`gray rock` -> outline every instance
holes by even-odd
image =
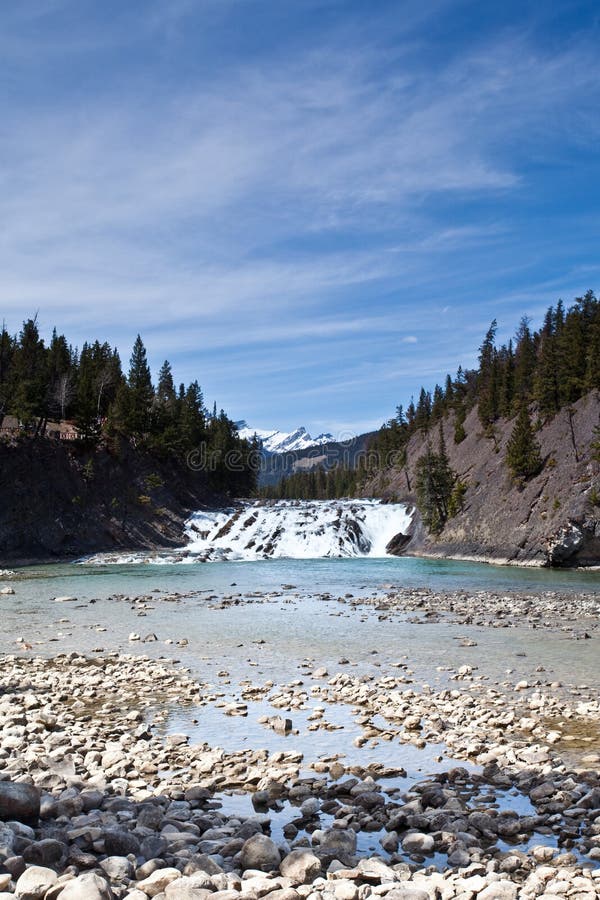
[[[430,895],[428,891],[413,885],[407,884],[395,886],[385,896],[387,900],[430,900]]]
[[[406,834],[402,841],[403,848],[408,854],[426,855],[432,852],[434,848],[434,840],[432,836],[417,832]]]
[[[211,884],[207,887],[206,877],[201,876],[185,876],[170,883],[166,888],[164,892],[165,896],[165,900],[205,900],[214,894],[214,888]]]
[[[319,847],[319,855],[327,859],[338,859],[343,863],[349,865],[353,864],[353,858],[356,851],[356,831],[335,828],[331,828],[322,832]]]
[[[240,853],[240,862],[243,870],[252,869],[266,871],[270,871],[278,869],[280,864],[280,853],[275,843],[268,836],[261,834],[255,834],[245,842]]]
[[[104,871],[111,882],[122,882],[128,879],[132,879],[134,874],[134,867],[130,860],[124,856],[110,856],[100,862],[100,866]]]
[[[210,876],[222,874],[223,870],[212,857],[207,854],[199,853],[192,856],[184,868],[184,875],[192,875],[197,872],[204,873]]]
[[[7,781],[1,781],[0,786],[0,820],[7,821],[15,820],[21,822],[36,824],[39,818],[40,808],[40,791],[32,785]]]
[[[31,844],[23,850],[23,857],[26,863],[45,866],[53,866],[66,856],[68,852],[67,845],[57,840],[48,838]]]
[[[123,829],[112,829],[104,832],[104,841],[105,851],[108,856],[125,856],[131,853],[137,855],[140,851],[140,844],[137,838],[129,832]]]
[[[282,861],[280,865],[281,874],[285,877],[290,878],[295,884],[305,884],[310,883],[321,874],[321,863],[320,859],[308,850],[300,849],[296,849],[287,855]]]

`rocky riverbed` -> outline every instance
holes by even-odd
[[[469,662],[441,669],[442,680],[432,685],[415,677],[416,659],[385,660],[377,669],[340,655],[334,667],[313,656],[289,661],[289,680],[277,682],[260,676],[255,663],[237,678],[221,666],[215,680],[201,679],[190,664],[148,656],[137,632],[131,631],[129,652],[104,646],[86,654],[74,650],[42,658],[23,640],[15,653],[3,655],[0,676],[0,895],[24,900],[129,897],[272,900],[362,900],[368,897],[411,898],[599,898],[600,894],[600,704],[595,686],[557,682],[540,665],[528,680],[509,668],[499,680]],[[359,625],[364,615],[376,616],[384,630],[393,616],[408,615],[425,624],[436,618],[487,627],[567,629],[569,639],[597,640],[598,602],[594,594],[568,599],[577,616],[565,624],[565,598],[558,595],[488,595],[395,590],[372,598],[322,596]],[[239,604],[275,603],[278,598],[230,594],[209,599],[217,616]],[[225,749],[215,738],[214,717],[241,723],[239,747]],[[124,597],[136,618],[153,604],[178,604],[186,599],[172,594]],[[424,754],[423,774],[406,777],[408,751]],[[320,735],[329,736],[328,752],[307,752]],[[265,743],[241,739],[255,727],[264,731]],[[285,749],[265,750],[273,733],[280,734]],[[344,737],[362,751],[360,763],[345,750]],[[184,655],[188,650],[185,636],[169,639]],[[173,731],[173,721],[186,723],[181,731]],[[102,632],[103,644],[110,645],[110,632]]]

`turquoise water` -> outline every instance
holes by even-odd
[[[495,629],[445,623],[415,624],[399,613],[382,623],[374,607],[353,608],[336,600],[342,596],[369,597],[393,585],[458,590],[599,590],[600,573],[564,572],[412,558],[354,558],[167,565],[64,565],[24,568],[12,582],[16,595],[0,597],[0,650],[22,651],[21,637],[34,651],[49,655],[72,650],[101,651],[116,649],[152,655],[176,656],[200,677],[213,680],[220,667],[226,666],[236,679],[244,677],[250,664],[257,676],[286,680],[303,658],[310,657],[337,670],[339,657],[347,656],[362,669],[377,673],[399,659],[407,659],[421,678],[440,681],[439,667],[470,663],[489,675],[501,676],[509,667],[522,677],[534,677],[536,665],[543,665],[553,678],[599,683],[597,638],[576,642],[571,634],[524,627]],[[147,610],[115,596],[152,596]],[[130,633],[156,636],[156,642],[129,642]],[[158,597],[177,591],[182,597],[176,602],[166,602]],[[65,595],[76,597],[76,602],[55,603],[54,598]],[[226,609],[218,608],[223,598],[236,598]],[[476,642],[470,649],[461,645],[464,636]]]
[[[206,590],[222,591],[233,585],[241,591],[276,590],[283,584],[294,584],[301,592],[326,592],[337,593],[375,591],[388,586],[411,587],[428,587],[434,590],[521,590],[600,591],[600,571],[560,570],[494,565],[452,560],[434,560],[410,557],[360,558],[337,559],[290,559],[205,563],[154,564],[150,563],[96,566],[83,564],[29,567],[18,570],[19,579],[38,582],[40,591],[52,590],[57,594],[79,592],[87,596],[107,596],[111,593],[141,593],[153,587],[171,591]],[[28,595],[36,593],[36,588],[32,586],[25,589]]]

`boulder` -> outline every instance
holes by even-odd
[[[270,838],[263,834],[256,834],[246,840],[240,852],[240,863],[243,870],[253,869],[254,870],[268,871],[277,870],[280,864],[280,854],[276,845]]]
[[[206,879],[201,875],[199,876],[185,876],[171,882],[166,888],[164,892],[165,896],[165,900],[204,900],[214,892],[214,887],[207,888],[206,883]]]
[[[120,883],[127,879],[132,879],[134,874],[134,868],[132,863],[127,857],[115,855],[100,861],[100,866],[106,874],[111,882]]]
[[[15,821],[36,824],[38,820],[40,811],[40,791],[34,786],[26,783],[3,781],[0,784],[0,820],[7,821]]]
[[[434,840],[432,836],[417,832],[407,834],[402,841],[403,848],[408,854],[425,855],[430,854],[434,848]]]
[[[336,828],[331,828],[321,832],[319,847],[319,855],[323,858],[330,860],[337,859],[346,865],[352,865],[355,852],[357,839],[355,831]]]
[[[114,895],[108,883],[101,877],[95,873],[90,872],[80,875],[72,880],[67,882],[60,894],[61,900],[113,900]]]
[[[57,876],[56,872],[49,868],[38,866],[31,866],[20,876],[16,884],[15,893],[16,900],[42,900],[46,893],[57,881]]]
[[[155,871],[137,884],[137,888],[145,893],[148,897],[152,898],[159,894],[164,893],[169,885],[174,881],[182,877],[181,873],[177,868],[168,867],[159,869]]]
[[[280,865],[280,870],[282,875],[297,884],[306,884],[310,883],[321,874],[321,862],[317,856],[307,850],[301,849],[296,849],[289,853],[282,861]]]
[[[515,900],[518,893],[518,885],[508,880],[501,880],[491,884],[478,893],[478,900]]]

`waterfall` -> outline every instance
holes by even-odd
[[[185,549],[186,555],[206,560],[250,560],[273,558],[386,557],[386,546],[395,535],[405,532],[412,520],[412,509],[402,504],[385,504],[372,500],[328,500],[324,501],[283,501],[247,503],[240,507],[218,510],[200,511],[194,514],[187,523],[186,532],[189,541]]]

